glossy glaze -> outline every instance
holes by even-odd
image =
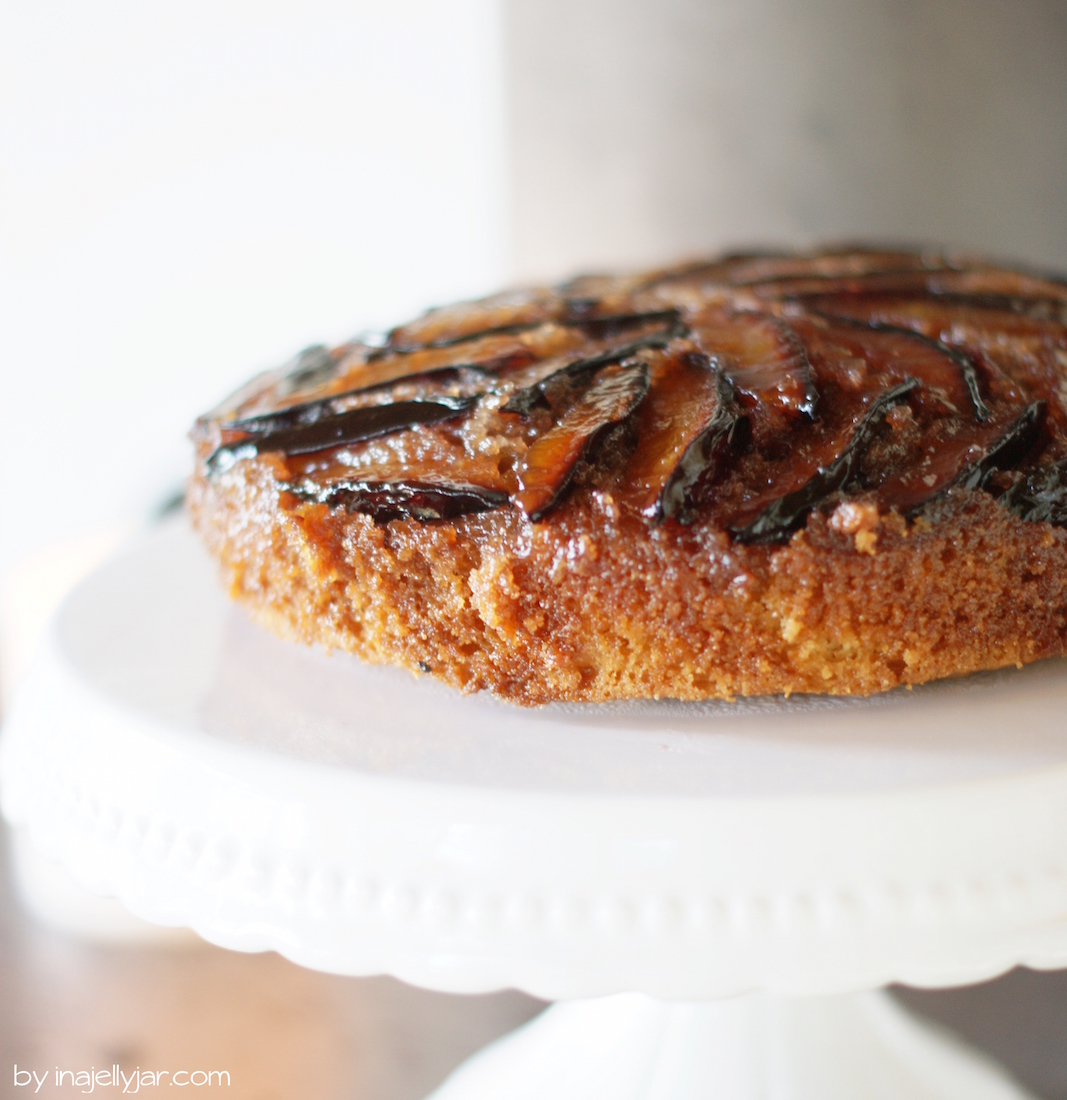
[[[290,472],[281,485],[298,496],[388,519],[406,516],[428,521],[510,505],[536,522],[549,518],[575,484],[601,491],[648,522],[710,523],[742,541],[779,542],[805,523],[812,510],[855,499],[911,517],[951,488],[990,492],[1022,520],[1067,523],[1067,413],[1067,285],[1058,280],[946,255],[855,249],[811,255],[736,256],[631,278],[585,277],[555,289],[533,289],[436,311],[379,339],[306,351],[288,373],[272,377],[198,425],[210,468],[219,473],[256,454],[281,453]]]

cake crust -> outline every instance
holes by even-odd
[[[517,704],[644,698],[702,699],[791,692],[860,694],[1064,654],[1067,624],[1067,513],[1058,480],[1067,451],[1062,391],[1067,363],[1067,286],[1053,280],[941,255],[845,250],[808,256],[738,257],[621,279],[592,278],[435,312],[390,334],[383,347],[364,342],[306,353],[293,368],[266,376],[197,423],[197,463],[187,496],[193,520],[225,571],[231,592],[265,625],[287,636],[436,676],[464,691],[488,690]]]

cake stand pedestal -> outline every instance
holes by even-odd
[[[913,1019],[882,991],[820,998],[790,998],[764,994],[700,1003],[669,1003],[632,992],[595,1000],[558,1002],[539,1017],[470,1059],[433,1095],[432,1100],[586,1100],[607,1097],[629,1100],[802,1100],[854,1100],[871,1097],[916,1100],[1020,1100],[1025,1094],[994,1065]]]
[[[1067,665],[1059,661],[861,701],[800,698],[701,704],[654,703],[516,709],[489,699],[460,697],[432,681],[287,644],[253,627],[219,592],[212,565],[181,524],[162,530],[94,574],[69,598],[11,710],[0,745],[0,798],[5,815],[88,889],[117,896],[132,913],[159,924],[190,926],[210,942],[243,951],[274,949],[304,966],[351,975],[386,973],[427,988],[463,993],[516,987],[561,1004],[476,1057],[441,1087],[440,1098],[513,1097],[1017,1097],[1023,1094],[987,1063],[907,1016],[877,989],[892,980],[933,987],[983,980],[1014,965],[1067,966]]]

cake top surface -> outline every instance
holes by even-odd
[[[535,523],[549,517],[572,492],[588,491],[651,522],[709,523],[743,542],[783,542],[816,508],[850,506],[860,527],[867,509],[913,516],[951,487],[988,490],[1021,519],[1067,522],[1067,282],[956,254],[848,248],[812,254],[742,254],[631,276],[591,276],[438,309],[379,338],[364,337],[334,348],[310,347],[284,368],[262,375],[199,421],[194,432],[209,473],[221,474],[258,453],[284,455],[283,488],[301,498],[372,515],[378,521],[407,517],[429,521],[498,508],[517,508]]]

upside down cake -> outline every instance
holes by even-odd
[[[1067,282],[955,255],[849,248],[812,254],[737,255],[628,277],[588,277],[435,310],[382,336],[307,350],[285,368],[261,376],[195,424],[197,462],[188,493],[193,519],[227,574],[232,591],[261,621],[285,635],[435,675],[464,691],[486,689],[517,703],[671,697],[689,699],[788,692],[866,693],[1065,653],[1067,616]]]

